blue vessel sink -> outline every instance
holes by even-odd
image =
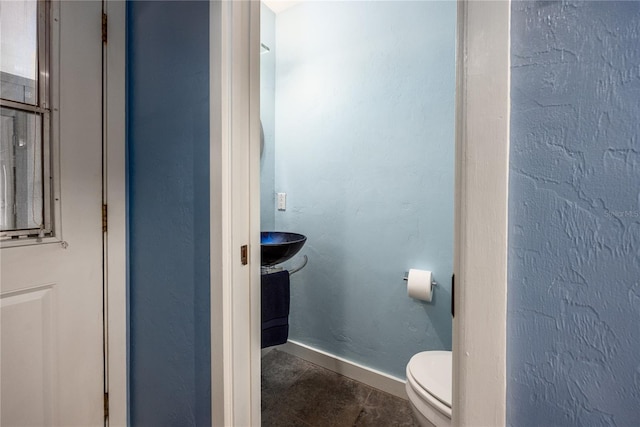
[[[261,266],[272,266],[287,261],[299,252],[304,245],[307,239],[304,235],[287,232],[261,232]]]

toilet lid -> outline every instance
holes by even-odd
[[[426,351],[414,355],[409,362],[408,369],[411,375],[420,386],[431,395],[447,406],[451,408],[452,392],[452,351]]]

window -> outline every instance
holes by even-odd
[[[52,232],[51,221],[50,154],[49,58],[49,0],[19,0],[0,3],[0,239],[14,239],[27,236],[49,236]]]

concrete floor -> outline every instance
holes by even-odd
[[[262,427],[321,427],[364,426],[387,427],[395,426],[410,427],[417,426],[407,401],[343,376],[281,351],[274,349],[262,356]]]

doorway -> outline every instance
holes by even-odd
[[[454,269],[456,276],[455,304],[456,310],[453,325],[454,378],[453,387],[453,425],[503,425],[505,417],[506,255],[506,214],[508,163],[509,59],[509,26],[510,6],[509,2],[463,2],[458,2],[456,97],[456,188]],[[214,123],[223,123],[236,111],[252,111],[245,126],[235,121],[231,127],[245,129],[251,137],[249,163],[252,171],[259,170],[259,94],[259,4],[253,3],[249,11],[245,4],[223,4],[211,11],[212,69],[221,71],[222,80],[214,79],[211,91]],[[259,300],[259,265],[253,263],[250,286],[251,310],[243,300],[229,306],[212,297],[212,326],[224,321],[225,328],[216,331],[223,342],[232,342],[252,360],[239,366],[229,363],[231,356],[222,349],[212,349],[212,364],[221,367],[213,373],[213,391],[225,396],[224,402],[213,398],[214,420],[241,420],[246,424],[257,425],[260,418],[259,391],[260,329],[257,304]],[[259,177],[252,173],[240,173],[237,180],[251,180],[246,190],[251,192],[252,219],[243,223],[251,229],[249,241],[252,248],[259,248],[259,222],[256,215],[259,197]],[[241,132],[239,138],[229,137],[229,128],[223,126],[212,138],[222,138],[222,151],[245,144],[245,133]],[[212,200],[217,203],[245,196],[241,194],[227,194],[217,181],[212,183]],[[245,96],[229,97],[224,89],[230,79],[247,91]],[[231,162],[212,159],[212,165],[223,164],[222,177],[234,178]],[[223,281],[219,296],[232,295],[232,281]],[[251,331],[251,340],[246,340],[245,329],[234,331],[234,324],[246,325]],[[229,254],[236,254],[236,245],[222,241]],[[238,375],[223,375],[225,367],[240,371]],[[220,230],[231,230],[231,224],[223,219]],[[231,61],[231,47],[236,57],[243,61]],[[213,256],[222,252],[212,252],[212,269],[216,261]],[[488,317],[486,310],[489,301],[492,309]],[[251,249],[251,259],[256,259],[256,251]],[[236,267],[227,263],[229,272]],[[223,312],[225,306],[236,309]],[[251,371],[250,380],[244,375]]]
[[[308,239],[298,255],[282,266],[292,272],[301,264],[305,255],[309,261],[303,269],[290,275],[289,348],[293,346],[357,364],[372,377],[381,376],[396,382],[402,396],[406,365],[414,354],[428,350],[451,350],[452,331],[450,279],[453,271],[456,4],[452,2],[302,2],[276,14],[262,5],[261,36],[261,116],[266,141],[261,159],[262,173],[261,203],[262,230],[304,234]],[[430,302],[408,297],[403,275],[411,269],[430,270],[437,284]]]

